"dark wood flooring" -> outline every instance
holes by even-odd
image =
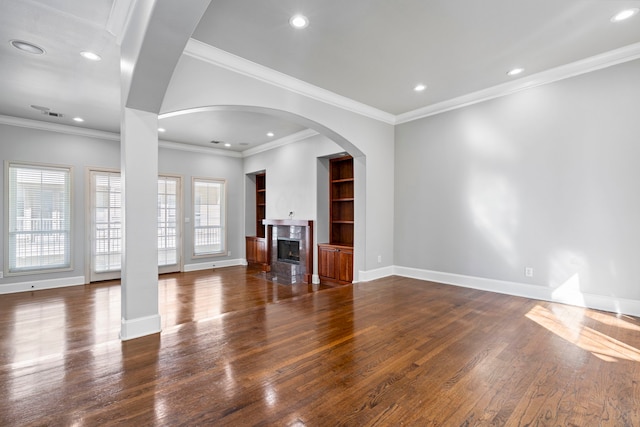
[[[151,425],[184,426],[212,425],[309,426],[397,426],[404,425],[427,426],[640,426],[640,322],[637,318],[397,277],[341,287],[302,285],[280,285],[264,280],[256,270],[234,267],[212,271],[161,275],[160,298],[163,333],[121,343],[118,338],[120,327],[120,289],[117,282],[0,296],[0,426],[50,425],[54,426]]]

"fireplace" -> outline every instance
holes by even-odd
[[[269,265],[266,270],[268,279],[283,284],[311,283],[313,268],[313,221],[288,219],[282,220],[264,219],[263,223],[266,227],[267,244]]]
[[[277,244],[277,261],[295,264],[299,264],[300,260],[300,240],[298,239],[280,238],[279,236]]]

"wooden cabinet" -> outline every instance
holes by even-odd
[[[329,244],[318,244],[318,274],[322,280],[343,283],[351,283],[353,279],[353,252],[354,230],[354,182],[353,159],[350,155],[338,158],[330,159],[329,165]]]
[[[252,236],[246,236],[246,257],[248,263],[263,264],[268,264],[267,255],[267,251],[266,238],[262,237]]]
[[[345,246],[325,244],[318,244],[318,272],[321,279],[341,283],[351,283],[353,280],[353,248],[349,246]]]

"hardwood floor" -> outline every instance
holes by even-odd
[[[0,296],[0,426],[35,425],[76,426],[113,425],[251,425],[300,426],[365,425],[468,426],[477,425],[640,426],[640,320],[636,318],[397,277],[339,287],[301,285],[287,286],[265,281],[257,271],[237,266],[214,271],[162,275],[159,285],[163,333],[126,342],[119,341],[120,315],[120,290],[118,282]]]

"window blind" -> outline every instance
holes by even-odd
[[[71,168],[53,167],[13,163],[9,163],[8,168],[9,179],[8,214],[9,221],[8,232],[8,272],[13,273],[54,270],[71,268]]]
[[[220,254],[226,252],[225,229],[224,203],[225,199],[225,182],[221,180],[216,180],[194,179],[193,185],[194,217],[194,255],[201,255]]]
[[[93,223],[93,272],[99,273],[119,271],[121,267],[122,237],[121,198],[121,179],[120,172],[92,171],[93,193],[92,219]]]

